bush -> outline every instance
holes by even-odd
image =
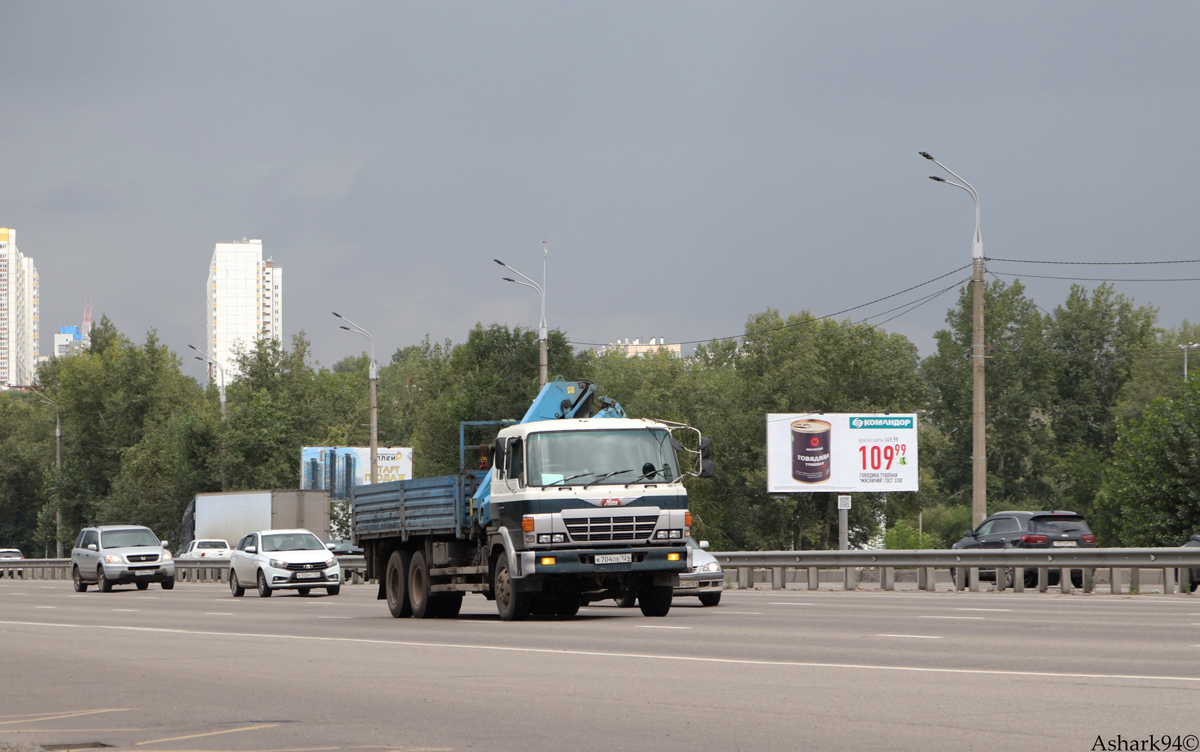
[[[941,548],[941,542],[932,534],[924,532],[920,533],[905,521],[899,521],[886,531],[884,540],[886,549],[893,550],[909,550]]]

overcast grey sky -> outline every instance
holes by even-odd
[[[0,2],[0,226],[15,227],[20,250],[34,257],[41,277],[43,354],[59,326],[79,323],[85,296],[137,341],[153,326],[175,351],[203,341],[206,269],[215,242],[254,237],[285,271],[285,331],[306,331],[323,365],[364,349],[362,340],[336,328],[334,309],[374,332],[380,360],[426,335],[462,341],[475,321],[537,327],[538,303],[533,291],[502,282],[494,256],[537,278],[543,238],[550,248],[548,318],[575,341],[604,343],[625,336],[683,341],[739,334],[748,316],[769,308],[827,314],[894,292],[969,263],[974,210],[966,193],[928,181],[937,168],[916,154],[928,150],[976,186],[982,197],[985,252],[996,258],[1115,261],[1199,258],[1194,232],[1200,114],[1200,6],[1194,3],[830,3],[308,3]],[[1159,306],[1164,325],[1192,319],[1198,283],[1118,284],[1119,291]],[[908,336],[928,355],[953,292],[885,326]],[[1119,277],[1200,277],[1199,265],[1103,270]],[[1034,299],[1048,309],[1064,300],[1069,282],[1027,280]],[[994,262],[990,270],[1101,277],[1088,267],[1021,267]],[[867,310],[867,314],[916,297],[933,286]]]

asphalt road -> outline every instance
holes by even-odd
[[[607,604],[584,609],[577,618],[501,623],[491,602],[469,595],[458,620],[393,620],[371,586],[345,586],[339,596],[232,597],[223,585],[180,583],[175,589],[75,594],[67,582],[0,581],[0,744],[79,745],[98,743],[133,750],[654,750],[1092,750],[1101,741],[1178,737],[1186,750],[1200,732],[1200,600],[1195,596],[1126,596],[948,592],[728,591],[717,608],[703,608],[693,599],[678,599],[669,616],[656,620]]]

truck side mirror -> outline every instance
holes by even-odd
[[[707,459],[711,458],[712,452],[711,439],[707,437],[702,437],[699,441],[699,448],[701,459]]]
[[[493,473],[504,470],[507,459],[509,437],[498,437],[495,443],[493,465]]]
[[[699,477],[704,478],[711,478],[715,475],[713,462],[710,460],[701,460]]]

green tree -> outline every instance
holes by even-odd
[[[0,392],[0,455],[5,459],[0,465],[0,547],[19,547],[27,557],[39,555],[49,548],[52,541],[40,540],[36,537],[39,512],[47,505],[46,483],[55,462],[54,411],[52,407],[41,402],[37,395],[16,391]]]

